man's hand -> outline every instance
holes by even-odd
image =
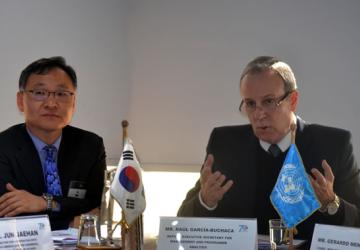
[[[38,212],[45,211],[47,206],[46,202],[42,197],[34,195],[24,190],[19,190],[9,183],[7,183],[5,188],[9,191],[0,197],[0,217],[4,216],[7,217],[15,216],[24,213],[33,213]]]
[[[223,198],[223,195],[233,186],[233,181],[229,180],[225,182],[226,176],[222,174],[218,171],[212,173],[212,167],[214,160],[213,155],[209,154],[206,160],[202,169],[201,174],[200,180],[201,186],[200,194],[203,201],[208,207],[213,207],[217,205],[219,201]]]
[[[321,172],[314,168],[311,171],[314,176],[313,178],[310,174],[310,180],[313,187],[316,195],[322,206],[322,208],[326,207],[327,205],[335,199],[335,194],[333,190],[334,178],[334,176],[330,166],[329,165],[326,160],[322,160],[322,166],[324,170],[324,175],[321,174]]]

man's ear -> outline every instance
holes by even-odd
[[[295,90],[291,93],[290,97],[291,107],[291,111],[295,112],[297,107],[299,96],[299,92],[296,90]]]
[[[73,113],[75,113],[77,107],[76,100],[76,95],[74,96],[73,107]]]
[[[18,91],[17,94],[17,105],[20,112],[24,112],[24,96],[23,92]]]

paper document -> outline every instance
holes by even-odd
[[[60,230],[52,231],[52,238],[55,245],[68,246],[75,246],[77,242],[78,233],[78,229],[72,228],[71,228],[64,230]]]

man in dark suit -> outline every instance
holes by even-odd
[[[311,241],[313,231],[315,223],[331,224],[360,227],[360,172],[353,154],[353,150],[351,142],[351,134],[345,130],[312,124],[307,124],[300,118],[295,115],[299,95],[294,75],[289,65],[273,57],[257,57],[247,65],[242,74],[240,82],[240,91],[243,98],[240,105],[240,110],[249,118],[250,125],[220,127],[213,130],[207,147],[207,157],[201,171],[201,176],[194,188],[189,191],[178,212],[178,216],[257,218],[259,234],[268,234],[268,220],[279,217],[269,198],[276,181],[291,142],[290,128],[293,123],[297,125],[295,142],[298,148],[312,185],[318,199],[321,204],[321,208],[297,226],[298,232],[297,237]]]
[[[76,73],[71,66],[67,65],[63,57],[41,58],[28,66],[22,71],[19,81],[19,91],[17,95],[17,106],[24,115],[25,123],[16,125],[0,133],[0,217],[7,217],[34,214],[49,214],[52,230],[67,228],[75,216],[95,209],[100,206],[104,172],[106,166],[104,145],[102,138],[93,133],[77,128],[68,125],[72,118],[75,108],[77,81]]]

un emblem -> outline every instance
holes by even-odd
[[[277,186],[280,199],[284,202],[286,203],[293,204],[298,202],[302,200],[304,196],[304,186],[303,179],[301,175],[297,170],[295,165],[291,164],[287,164],[283,166],[281,177]]]
[[[45,228],[45,224],[43,223],[38,223],[38,226],[39,230],[43,230]]]

